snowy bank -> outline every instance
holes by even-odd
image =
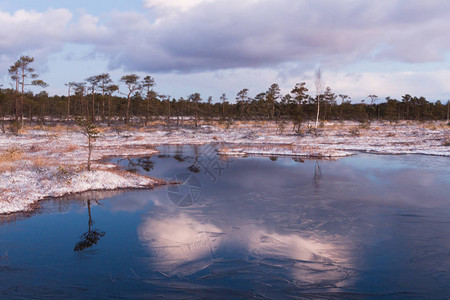
[[[1,194],[0,209],[0,213],[9,213],[26,210],[30,209],[34,203],[40,200],[51,197],[59,197],[70,194],[84,192],[94,190],[109,190],[129,188],[150,188],[159,183],[159,181],[146,177],[125,172],[97,170],[93,171],[82,171],[66,169],[59,167],[45,167],[17,171],[0,173]]]
[[[316,130],[312,130],[310,124],[304,124],[300,132],[292,132],[292,124],[286,123],[283,127],[275,122],[249,121],[230,124],[204,124],[196,128],[189,126],[184,127],[152,125],[146,127],[136,128],[122,126],[110,128],[100,127],[101,136],[94,142],[92,172],[86,172],[85,167],[88,151],[86,138],[75,126],[39,126],[26,128],[18,135],[0,134],[0,214],[29,209],[33,203],[42,199],[86,191],[125,188],[139,188],[153,186],[158,180],[126,172],[117,172],[117,165],[101,162],[104,157],[150,156],[158,152],[153,148],[158,145],[217,144],[221,155],[283,155],[316,158],[336,158],[350,155],[357,151],[385,154],[420,154],[446,156],[450,158],[450,127],[444,122],[401,122],[392,124],[379,122],[361,124],[356,122],[326,122]]]
[[[283,146],[285,147],[277,146],[264,146],[262,147],[232,147],[234,148],[226,147],[222,148],[218,151],[220,155],[233,156],[262,155],[260,156],[294,156],[306,158],[317,158],[321,159],[328,158],[336,158],[350,156],[355,154],[348,151],[344,151],[328,149],[323,149],[312,147],[303,147]]]

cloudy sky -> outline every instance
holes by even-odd
[[[204,99],[211,95],[216,101],[222,92],[232,101],[240,89],[249,88],[251,97],[265,91],[273,83],[278,83],[285,94],[297,83],[304,80],[313,95],[312,75],[315,69],[321,67],[326,86],[330,86],[334,92],[346,94],[357,102],[370,94],[399,98],[406,93],[426,97],[430,100],[448,100],[450,96],[450,0],[175,0],[0,0],[0,84],[7,88],[10,83],[7,73],[8,67],[23,54],[36,58],[34,65],[42,79],[51,84],[46,90],[51,94],[66,94],[64,83],[71,81],[81,81],[90,76],[108,72],[117,80],[124,74],[136,73],[142,76],[150,75],[155,78],[159,93],[176,97],[185,97],[194,92],[200,92]]]

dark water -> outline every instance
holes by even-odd
[[[424,298],[447,299],[450,295],[450,189],[449,158],[425,156],[381,156],[362,154],[334,161],[294,160],[290,158],[245,158],[222,160],[216,156],[212,147],[161,147],[162,156],[134,159],[116,159],[124,168],[158,177],[178,180],[184,184],[145,191],[94,193],[68,199],[43,201],[39,209],[30,215],[0,216],[0,298],[141,298],[161,297],[176,298],[349,298],[353,299],[382,298]]]

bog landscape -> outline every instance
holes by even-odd
[[[234,5],[220,0],[200,1],[169,1],[143,0],[141,7],[123,7],[119,2],[111,12],[98,3],[82,2],[58,9],[31,3],[24,9],[0,0],[0,25],[22,28],[31,46],[9,43],[11,35],[0,46],[0,68],[4,68],[0,88],[0,298],[93,298],[322,299],[446,299],[450,296],[450,106],[447,87],[447,70],[439,70],[433,59],[448,57],[448,49],[408,49],[408,56],[401,58],[404,35],[392,25],[390,38],[372,32],[398,22],[390,19],[400,15],[399,5],[374,9],[378,4],[356,6],[348,1],[331,9],[317,3],[280,1],[243,1]],[[432,25],[444,9],[434,2],[423,6],[413,3],[409,13],[422,16],[415,21],[401,24],[410,30],[407,36],[426,39],[432,32],[422,33],[423,24]],[[34,38],[34,27],[45,28],[47,39],[54,42],[42,47]],[[285,13],[279,24],[267,27],[264,20],[276,12]],[[341,22],[318,24],[306,11],[315,12],[318,19],[327,20],[330,15]],[[226,47],[217,49],[218,33]],[[59,23],[48,29],[43,19]],[[416,90],[431,94],[427,97],[415,95]],[[318,33],[304,38],[308,28]],[[79,19],[72,20],[72,11],[78,11]],[[351,24],[341,23],[356,15]],[[342,43],[343,39],[352,45],[352,50]],[[58,34],[48,34],[54,27]]]

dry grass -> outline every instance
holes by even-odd
[[[48,129],[49,131],[56,132],[66,132],[68,131],[68,127],[63,125],[56,125],[54,126],[49,126]]]
[[[220,128],[224,130],[231,128],[231,125],[226,123],[227,122],[222,122],[224,123],[219,123],[215,124],[215,126]]]
[[[35,157],[31,158],[31,161],[33,168],[43,168],[48,166],[52,164],[51,163],[48,159],[41,157]]]
[[[252,125],[256,125],[260,126],[265,125],[266,122],[267,124],[267,121],[249,120],[251,121],[243,121],[243,124]]]
[[[3,172],[12,172],[16,170],[17,170],[18,166],[16,163],[6,162],[0,162],[0,173]]]
[[[236,122],[229,120],[216,120],[218,121],[213,121],[212,124],[213,126],[218,127],[224,129],[228,129],[232,127],[236,124]]]
[[[55,163],[42,156],[33,156],[28,154],[30,153],[25,152],[21,149],[15,148],[11,148],[0,154],[0,172],[15,171],[24,166],[20,162],[26,162],[31,164],[33,168],[42,168],[46,167],[50,165],[54,165]]]
[[[164,120],[151,120],[153,121],[149,121],[147,124],[147,126],[158,126],[165,125],[168,123]],[[186,121],[188,120],[183,120]]]
[[[140,141],[145,140],[145,137],[143,136],[136,136],[136,138],[135,136],[133,140],[136,141]]]
[[[244,121],[237,121],[233,122],[233,125],[239,126],[242,125],[248,125],[248,122]]]
[[[98,127],[96,128],[99,133],[99,134],[103,134],[108,131],[108,128],[106,127]]]
[[[61,134],[60,132],[53,133],[47,132],[47,135],[46,135],[49,140],[58,140],[60,138]]]
[[[347,128],[349,126],[343,123],[330,123],[332,124],[327,124],[326,127],[327,129],[336,130],[342,130]]]
[[[41,130],[45,129],[44,126],[40,125],[26,125],[23,127],[27,130]]]
[[[24,154],[22,150],[17,148],[8,148],[4,153],[0,154],[0,163],[9,162],[14,162],[22,159]]]
[[[154,132],[160,130],[158,127],[159,126],[155,126],[147,125],[148,126],[143,126],[138,128],[137,131],[142,133],[149,132]],[[165,123],[164,125],[166,125]]]
[[[65,151],[70,152],[72,152],[78,150],[80,147],[78,145],[74,144],[71,144],[67,145],[67,146]]]
[[[27,132],[35,130],[42,130],[47,132],[47,134],[50,134],[50,132],[61,133],[63,133],[69,131],[70,126],[63,125],[57,124],[59,125],[46,125],[39,124],[35,125],[24,125],[23,129],[25,133],[26,132]]]
[[[440,129],[446,129],[446,124],[442,122],[436,122],[432,121],[432,122],[422,124],[418,127],[434,131]]]
[[[30,146],[28,151],[31,152],[37,152],[43,150],[43,148],[41,146],[37,145],[32,145]]]
[[[136,129],[128,125],[123,124],[121,125],[120,125],[113,127],[113,130],[117,132],[131,131],[135,131]]]
[[[18,166],[17,161],[23,160],[22,159],[24,155],[22,150],[21,149],[13,148],[8,148],[4,153],[0,154],[0,172],[10,172],[16,170]]]

